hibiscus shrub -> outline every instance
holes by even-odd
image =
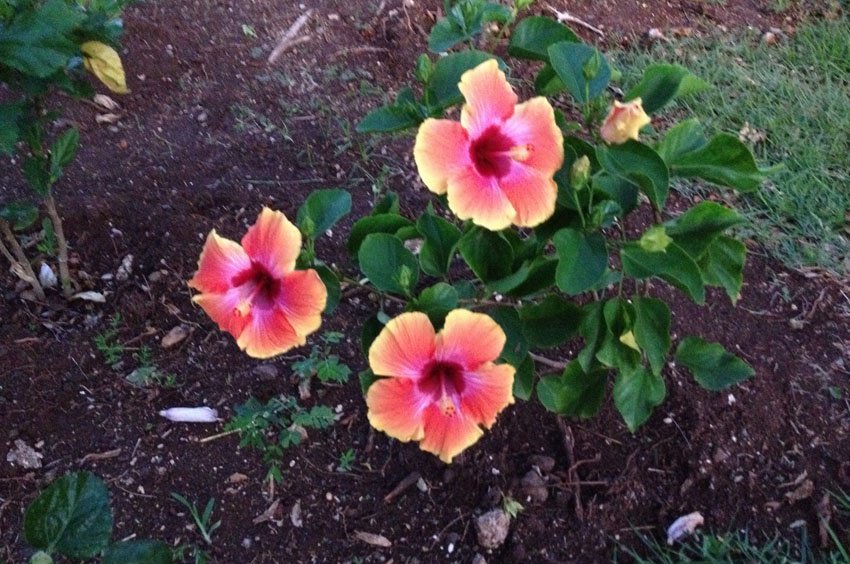
[[[398,194],[388,193],[367,216],[355,220],[346,247],[363,276],[348,278],[315,258],[313,241],[351,209],[350,196],[339,190],[315,191],[298,212],[298,225],[307,242],[297,261],[292,253],[294,234],[280,248],[286,261],[263,251],[208,244],[193,285],[206,293],[195,300],[252,355],[269,356],[301,343],[317,326],[318,311],[337,303],[340,283],[364,285],[378,295],[378,311],[364,323],[361,340],[371,368],[361,374],[371,425],[400,440],[414,441],[447,462],[476,441],[513,399],[538,398],[546,408],[562,416],[586,418],[598,413],[613,376],[613,402],[633,433],[666,397],[664,370],[672,350],[670,306],[656,294],[656,280],[671,285],[698,304],[705,304],[707,287],[720,287],[734,303],[739,299],[746,248],[729,230],[744,221],[738,213],[712,200],[673,214],[668,203],[672,178],[693,178],[745,192],[757,190],[766,175],[736,136],[721,134],[707,139],[698,121],[691,118],[657,133],[650,127],[653,119],[670,101],[708,86],[681,66],[660,64],[647,67],[641,80],[624,93],[610,84],[615,72],[600,50],[581,42],[569,28],[546,17],[523,18],[510,30],[507,55],[539,64],[534,84],[537,96],[521,103],[506,75],[511,71],[503,59],[475,48],[418,59],[415,72],[420,87],[402,89],[392,103],[370,112],[357,127],[362,132],[391,132],[418,128],[412,152],[422,182],[436,197],[416,219],[401,215]],[[719,345],[689,335],[680,340],[672,357],[710,391],[725,388],[753,375],[751,367]],[[434,31],[456,30],[457,41],[431,41],[431,47],[456,48],[459,42],[476,43],[483,26],[461,26],[463,12],[452,12],[453,21],[436,23]],[[302,282],[321,278],[328,291],[293,292],[292,263]],[[479,41],[497,45],[507,30]],[[483,2],[464,2],[465,9],[486,9]],[[272,234],[255,238],[274,247]],[[555,348],[547,357],[532,351]],[[275,260],[288,268],[272,269]]]
[[[59,125],[58,114],[52,108],[53,92],[62,91],[76,98],[90,98],[96,93],[84,75],[86,69],[96,76],[113,92],[127,93],[120,56],[110,45],[117,45],[123,29],[120,13],[129,0],[0,0],[0,83],[11,93],[6,102],[0,104],[0,154],[18,155],[24,179],[34,192],[30,200],[16,201],[0,198],[0,230],[7,243],[0,242],[0,249],[17,275],[31,284],[36,298],[43,301],[45,297],[41,281],[51,284],[52,271],[43,261],[40,276],[36,275],[14,232],[28,229],[39,217],[38,203],[42,204],[48,216],[43,222],[45,238],[56,240],[60,278],[64,294],[70,297],[72,289],[64,231],[53,195],[53,188],[75,156],[79,145],[79,133],[73,126]]]

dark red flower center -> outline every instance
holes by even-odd
[[[477,172],[483,176],[494,177],[503,177],[509,172],[511,164],[511,151],[514,145],[511,139],[502,133],[501,128],[497,125],[491,125],[478,136],[470,145],[470,156]]]
[[[234,276],[231,282],[235,288],[245,286],[246,293],[245,300],[250,302],[251,306],[262,309],[268,309],[272,308],[281,291],[281,281],[275,277],[262,265],[256,261],[252,261],[251,267]]]
[[[425,366],[422,377],[418,383],[420,392],[431,397],[434,402],[438,404],[446,415],[452,415],[459,403],[460,397],[466,386],[463,367],[459,364],[451,361],[433,360]]]

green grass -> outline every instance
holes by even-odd
[[[800,26],[797,34],[772,46],[762,43],[758,33],[749,32],[657,44],[647,52],[619,52],[614,55],[624,72],[626,86],[635,84],[638,73],[651,62],[677,62],[716,87],[679,103],[683,109],[699,118],[711,132],[727,131],[737,134],[745,125],[767,136],[752,147],[760,163],[765,166],[783,162],[784,169],[774,174],[758,194],[744,199],[743,209],[753,220],[753,236],[780,260],[793,267],[818,266],[843,275],[850,273],[850,165],[850,18],[820,21]]]

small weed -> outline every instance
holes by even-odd
[[[326,332],[321,337],[321,345],[314,345],[309,356],[292,364],[292,370],[303,380],[308,380],[315,376],[323,383],[346,383],[351,373],[350,367],[340,362],[339,356],[330,353],[331,345],[339,343],[345,335],[337,332]]]
[[[58,243],[56,237],[52,221],[48,218],[44,218],[42,221],[42,230],[41,239],[36,246],[37,250],[51,257],[56,255]]]
[[[242,24],[241,28],[242,32],[245,37],[257,38],[257,34],[253,26],[246,24]]]
[[[344,452],[340,456],[336,470],[340,472],[350,472],[356,459],[356,452],[351,447]]]
[[[177,387],[177,383],[176,376],[171,373],[164,373],[156,366],[152,359],[152,354],[149,347],[143,345],[134,356],[140,365],[125,378],[132,384],[141,387],[147,387],[152,385],[156,385],[168,389]]]
[[[199,533],[208,545],[212,545],[212,534],[221,524],[221,520],[212,524],[212,514],[214,510],[215,498],[210,498],[207,503],[203,512],[204,513],[200,513],[197,506],[194,502],[190,502],[182,495],[172,491],[172,497],[178,502],[187,508],[192,516]]]
[[[103,357],[105,362],[109,365],[116,364],[121,358],[125,350],[123,345],[117,340],[118,330],[121,321],[121,317],[120,313],[116,313],[111,317],[109,328],[94,337],[94,345]]]
[[[323,429],[331,425],[335,419],[333,413],[328,406],[315,406],[308,410],[301,407],[295,398],[288,396],[282,396],[270,400],[265,404],[252,397],[245,403],[235,408],[235,415],[226,425],[226,431],[237,431],[241,435],[240,447],[251,447],[262,453],[263,461],[269,468],[266,478],[277,482],[282,481],[280,462],[285,450],[301,442],[303,430],[308,428]]]
[[[503,495],[502,504],[502,509],[512,520],[517,518],[518,514],[524,511],[524,506],[511,497]]]

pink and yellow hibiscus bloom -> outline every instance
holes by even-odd
[[[369,363],[372,371],[381,378],[369,387],[367,394],[368,419],[373,427],[401,441],[419,441],[421,449],[434,454],[447,463],[478,440],[483,434],[481,427],[490,428],[501,411],[514,401],[512,391],[515,369],[507,364],[494,364],[506,342],[505,333],[497,323],[486,315],[459,309],[449,312],[442,330],[437,334],[427,315],[419,312],[404,313],[389,322],[369,348]]]
[[[536,97],[521,104],[495,59],[491,59],[462,74],[459,88],[465,99],[459,122],[443,119],[428,119],[420,126],[414,148],[414,157],[420,175],[428,190],[438,194],[447,194],[449,207],[462,220],[470,219],[476,224],[491,230],[500,230],[509,226],[534,227],[549,218],[555,211],[557,188],[553,176],[563,163],[563,136],[555,121],[554,110],[546,98]]]
[[[629,140],[639,141],[640,130],[645,126],[651,123],[651,119],[643,109],[642,100],[638,97],[628,102],[622,103],[615,100],[600,128],[600,135],[607,144],[622,144]]]
[[[208,236],[198,263],[198,271],[187,284],[200,292],[192,298],[220,327],[235,338],[238,346],[252,358],[270,358],[305,343],[307,335],[319,329],[327,297],[326,287],[315,270],[295,270],[295,263],[301,249],[301,235],[297,227],[288,220],[283,213],[264,207],[255,224],[249,227],[240,244],[219,236],[213,229]]]

